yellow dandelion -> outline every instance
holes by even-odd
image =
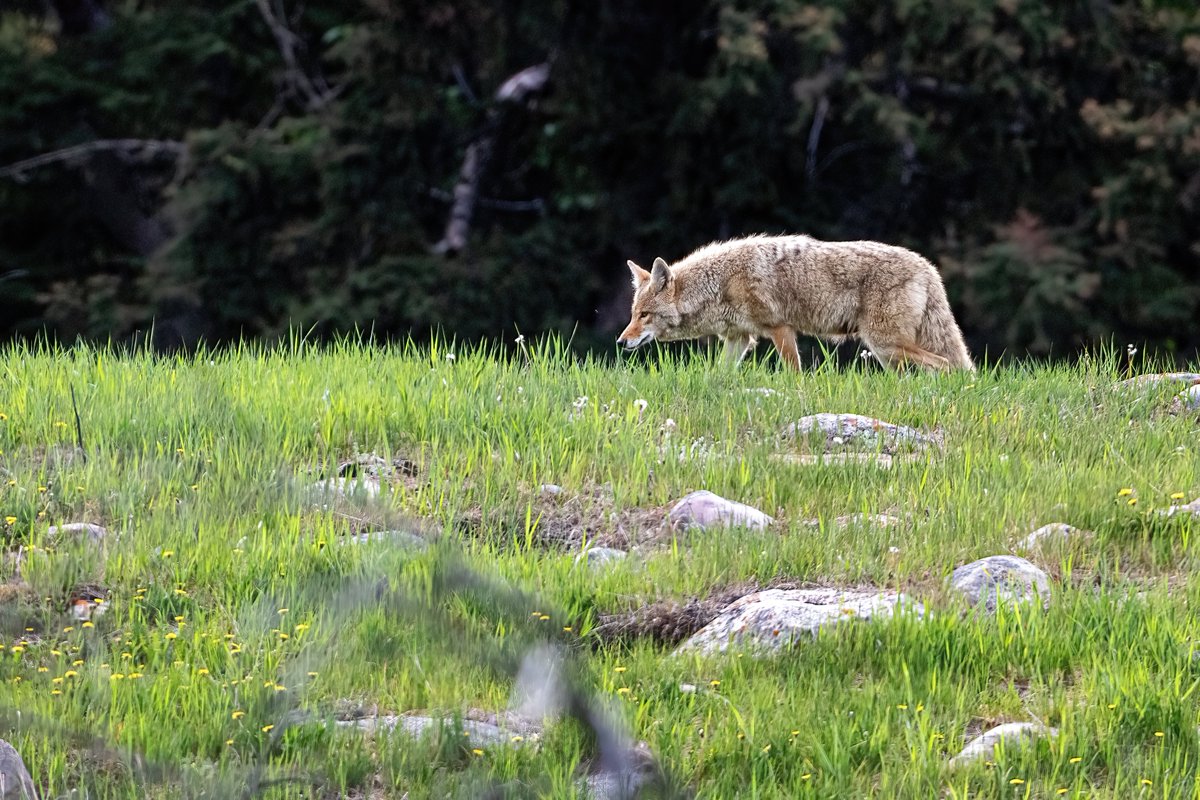
[[[89,621],[86,621],[81,624],[81,628],[93,628],[95,627],[93,622]]]
[[[1141,784],[1147,786],[1152,786],[1153,784],[1152,780],[1151,780],[1147,778],[1142,778],[1141,780]]]
[[[918,703],[915,709],[916,713],[921,713],[924,709],[924,705],[920,703]]]
[[[74,670],[67,670],[64,674],[64,678],[70,678],[77,677],[78,672]]]
[[[900,710],[907,710],[909,705],[905,704],[898,704],[897,703],[896,708]]]
[[[44,486],[38,486],[37,491],[40,493],[44,493],[48,491],[48,487]]]
[[[268,724],[264,726],[262,726],[261,731],[265,733],[270,731],[271,730],[275,727],[273,724]]]
[[[523,736],[519,735],[514,735],[511,737],[511,741],[515,743],[518,743],[523,741]]]
[[[130,680],[135,680],[143,677],[143,673],[139,672],[131,672],[126,676]]]
[[[1013,778],[1008,782],[1012,785],[1020,785],[1025,783],[1024,779],[1017,778]]]
[[[37,672],[42,673],[48,672],[49,668],[45,666],[40,666],[38,667],[37,668]]]
[[[178,623],[184,623],[185,621],[185,617],[181,615],[177,615],[174,617],[174,621]]]
[[[477,748],[473,748],[472,752],[475,756],[480,757],[484,755],[484,750]]]
[[[110,675],[110,680],[120,680],[125,678],[125,675],[121,673],[114,673]]]
[[[80,659],[76,659],[72,661],[72,666],[80,666],[84,664],[84,660]],[[56,655],[61,655],[61,653],[55,652]]]
[[[618,666],[614,667],[614,672],[619,673],[624,673],[627,669],[627,667],[623,666]]]
[[[273,687],[274,691],[281,692],[286,691],[286,687],[280,684],[274,684]]]
[[[242,710],[234,710],[231,715],[232,719],[237,720],[244,716],[246,712]]]
[[[176,588],[174,591],[176,595],[183,596],[187,596],[187,590],[183,588]]]
[[[56,684],[60,684],[63,682],[64,678],[60,676],[52,678],[52,683]]]
[[[25,651],[25,647],[21,645],[16,645],[11,648],[11,652],[16,653],[21,653]]]
[[[7,414],[0,412],[0,421],[6,421],[8,418]]]
[[[1082,757],[1075,756],[1077,757],[1072,757],[1069,759],[1069,763],[1074,764],[1079,763],[1082,761]]]
[[[551,619],[552,618],[548,615],[542,614],[544,615],[540,615],[539,620],[542,621],[546,621]]]
[[[711,687],[715,688],[721,684],[721,680],[714,679],[710,681],[710,687]]]
[[[317,677],[319,673],[315,671],[311,671],[307,673],[307,677],[313,678]]]
[[[201,675],[208,675],[210,674],[208,668],[207,668],[202,667],[198,669],[198,674]]]
[[[1155,731],[1154,736],[1157,737],[1161,738],[1165,736],[1165,733],[1162,731]]]
[[[231,746],[235,743],[233,739],[229,739],[225,741],[226,746]]]
[[[1181,492],[1175,492],[1170,495],[1170,499],[1175,500],[1181,500],[1185,498],[1185,494]]]
[[[62,694],[61,690],[57,689],[54,689],[51,691],[51,695],[60,695]]]
[[[1108,704],[1107,708],[1111,710],[1115,709],[1118,705],[1115,703],[1111,703],[1109,704]]]
[[[61,421],[55,421],[54,425],[59,428],[63,428],[67,427],[67,423],[64,421],[59,420]]]
[[[7,525],[11,526],[17,522],[17,517],[9,515],[5,517],[5,521]]]
[[[278,636],[279,636],[280,640],[286,640],[290,638],[289,634],[283,632],[279,632]]]
[[[771,744],[767,743],[762,749],[762,753],[769,753],[771,749]]]
[[[1069,793],[1069,788],[1061,787],[1056,790],[1056,795],[1063,795]]]
[[[573,630],[572,626],[564,626],[562,630],[565,632],[569,633],[573,631]]]
[[[629,694],[632,690],[628,687],[621,687],[617,689],[617,693],[622,695]]]
[[[1137,504],[1138,500],[1136,497],[1131,497],[1127,502],[1128,506],[1133,506]]]
[[[176,639],[178,634],[175,632],[167,632],[164,637],[169,640]]]
[[[802,780],[806,781],[811,779],[812,775],[812,773],[806,773],[801,775],[801,780]]]
[[[174,556],[175,552],[172,550],[168,549],[161,552],[162,557],[166,558],[170,558]]]
[[[1120,496],[1127,496],[1132,495],[1134,489],[1126,487],[1119,490],[1117,494]]]
[[[800,733],[801,731],[797,729],[791,731],[790,735],[792,736],[790,737],[797,737]]]
[[[308,623],[300,623],[295,626],[294,629],[297,633],[302,632],[310,628],[312,626]]]

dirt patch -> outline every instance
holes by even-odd
[[[591,546],[602,546],[625,550],[639,546],[651,546],[669,540],[672,531],[667,521],[668,508],[662,507],[616,509],[611,490],[606,487],[596,487],[584,493],[569,496],[564,492],[555,493],[540,491],[529,497],[529,519],[534,543],[546,548],[570,550],[579,550],[585,541]],[[507,513],[475,507],[459,514],[456,527],[469,535],[501,534],[507,536],[526,536],[525,511]]]

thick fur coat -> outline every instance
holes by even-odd
[[[798,369],[797,333],[840,340],[851,335],[861,340],[887,368],[910,362],[932,369],[975,369],[950,307],[939,273],[927,259],[905,248],[870,241],[826,242],[802,235],[788,236],[757,236],[706,245],[671,266],[659,257],[648,272],[629,260],[634,287],[631,321],[617,341],[631,350],[652,340],[666,341],[716,335],[723,340],[727,358],[737,364],[761,336],[769,336],[783,359]]]

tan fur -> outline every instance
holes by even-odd
[[[826,242],[801,235],[772,237],[760,236],[706,245],[670,267],[659,257],[650,273],[629,260],[635,290],[630,324],[617,341],[631,350],[653,339],[667,341],[716,335],[724,341],[726,359],[737,364],[762,336],[770,336],[782,359],[799,370],[800,365],[795,336],[800,333],[838,340],[852,335],[860,339],[885,366],[894,368],[909,362],[931,369],[974,368],[936,268],[922,256],[903,248],[870,241]]]

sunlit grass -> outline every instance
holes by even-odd
[[[0,675],[14,743],[49,797],[86,786],[90,797],[170,796],[191,769],[239,778],[254,764],[320,781],[329,793],[466,794],[490,782],[528,781],[549,797],[569,794],[591,753],[585,736],[569,724],[550,728],[539,748],[420,748],[281,721],[291,708],[325,716],[346,705],[383,712],[503,710],[511,681],[494,657],[496,649],[543,637],[562,642],[580,658],[586,680],[614,703],[670,769],[706,797],[1192,797],[1200,763],[1196,521],[1158,517],[1157,510],[1200,494],[1200,437],[1195,416],[1163,414],[1170,388],[1136,399],[1109,388],[1127,372],[1108,354],[1067,366],[988,367],[973,375],[893,374],[856,364],[795,375],[766,358],[731,371],[703,353],[658,353],[616,365],[576,359],[555,339],[507,353],[449,345],[372,347],[349,342],[320,348],[295,340],[275,350],[251,346],[175,358],[13,346],[0,359],[0,538],[30,589],[4,602]],[[671,657],[671,647],[646,639],[603,647],[592,632],[599,616],[665,600],[685,601],[738,582],[778,580],[900,588],[928,604],[927,618],[847,626],[776,659]],[[559,484],[566,498],[605,489],[611,510],[664,506],[701,487],[760,507],[781,521],[770,531],[677,532],[601,573],[574,566],[576,552],[539,545],[540,484]],[[1095,533],[1034,558],[1056,579],[1050,608],[965,617],[945,599],[944,578],[959,563],[1007,551],[1031,529],[1060,520]],[[785,424],[818,411],[854,412],[942,433],[945,444],[885,470],[870,464],[798,466],[773,457],[812,445],[783,439]],[[409,458],[418,474],[365,510],[314,503],[308,487],[359,452]],[[999,722],[1028,720],[1056,726],[1060,736],[954,772],[946,764],[970,735]],[[479,572],[538,596],[536,609],[508,610],[480,595],[439,590],[444,567],[457,551]],[[438,544],[425,551],[339,543],[351,530],[405,527],[415,517]],[[82,583],[106,588],[108,613],[86,622],[65,613],[69,593]],[[104,549],[47,536],[48,525],[79,520],[102,523],[111,532]],[[150,785],[112,754],[96,755],[96,741],[176,770]],[[836,516],[886,512],[902,519],[894,528],[837,526]],[[78,401],[86,461],[77,453],[71,387]],[[375,603],[380,579],[404,602]],[[485,521],[473,530],[461,522],[472,513]]]

